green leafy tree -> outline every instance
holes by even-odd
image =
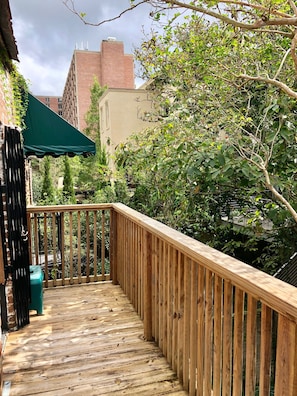
[[[66,156],[63,157],[64,167],[63,187],[63,193],[64,199],[69,202],[74,203],[75,203],[75,196],[74,191],[73,182],[70,165],[69,160],[70,159]]]
[[[106,89],[106,87],[101,87],[97,79],[95,77],[94,83],[90,90],[91,102],[89,109],[85,116],[86,125],[85,134],[95,141],[96,147],[96,155],[88,158],[84,158],[80,160],[80,165],[79,174],[77,182],[78,188],[85,190],[91,190],[96,191],[109,184],[109,179],[108,160],[105,148],[101,145],[100,126],[100,120],[99,101]]]
[[[94,77],[94,81],[92,86],[90,90],[90,95],[91,101],[90,106],[85,116],[85,120],[87,125],[85,129],[85,134],[98,143],[100,148],[101,139],[100,138],[100,120],[99,101],[101,97],[104,93],[107,87],[101,87],[96,77]]]
[[[249,260],[256,264],[266,255],[267,267],[273,267],[284,261],[296,246],[296,238],[291,241],[291,247],[285,253],[282,248],[285,238],[291,233],[296,234],[296,226],[290,214],[268,187],[261,164],[266,160],[265,169],[282,197],[296,206],[296,173],[294,160],[296,156],[294,122],[295,102],[274,87],[252,82],[240,85],[230,72],[230,67],[234,72],[242,66],[238,60],[249,58],[249,66],[255,69],[265,63],[266,67],[277,72],[282,61],[283,46],[287,43],[280,38],[278,45],[279,51],[271,55],[275,38],[262,36],[264,43],[256,52],[257,44],[251,37],[243,47],[230,29],[222,29],[217,25],[209,25],[199,18],[193,16],[179,27],[168,26],[165,34],[148,39],[137,53],[143,67],[145,76],[153,81],[151,86],[156,98],[156,110],[161,126],[136,137],[118,153],[119,164],[125,168],[129,178],[136,187],[132,202],[137,208],[205,242],[237,256],[245,250],[245,261]],[[292,73],[289,67],[287,73]],[[279,255],[274,253],[278,249]]]
[[[118,152],[118,162],[126,172],[130,184],[134,189],[132,202],[137,208],[195,236],[228,252],[234,252],[243,247],[247,249],[249,257],[253,251],[257,260],[261,260],[265,254],[269,257],[264,264],[272,267],[284,261],[291,251],[296,249],[296,135],[295,131],[297,58],[296,53],[297,34],[296,29],[297,8],[295,2],[288,0],[256,1],[195,1],[155,0],[135,1],[111,20],[146,3],[154,7],[154,17],[163,21],[168,10],[172,10],[173,17],[165,26],[161,35],[154,33],[144,41],[137,55],[142,65],[144,78],[152,82],[150,86],[156,96],[156,116],[160,121],[160,127],[136,137]],[[188,10],[188,15],[179,25],[178,20],[184,10]],[[71,9],[76,14],[75,1],[65,1]],[[238,218],[246,221],[245,227],[235,223]],[[262,236],[266,245],[259,248]],[[235,199],[236,209],[229,202]],[[227,219],[228,224],[222,224],[223,217]],[[86,15],[79,14],[80,18],[86,20]],[[97,25],[107,22],[99,21]]]
[[[41,196],[41,200],[46,204],[52,203],[52,201],[54,197],[54,191],[53,184],[50,171],[51,169],[51,161],[49,156],[44,157],[44,168],[42,185]]]
[[[287,98],[297,99],[297,93],[294,86],[296,78],[297,64],[296,46],[297,42],[296,20],[297,16],[297,6],[293,0],[263,0],[247,2],[243,1],[206,1],[152,0],[131,0],[130,7],[123,8],[119,13],[107,19],[91,24],[98,26],[119,18],[125,13],[132,12],[137,7],[148,4],[154,9],[149,13],[154,16],[156,21],[165,17],[168,10],[174,12],[174,17],[165,27],[165,38],[174,21],[186,10],[191,13],[190,15],[218,21],[215,25],[222,31],[228,26],[232,34],[228,48],[232,47],[235,51],[239,67],[234,68],[234,64],[228,65],[230,53],[221,46],[221,59],[229,78],[233,75],[233,81],[239,86],[248,82],[255,82],[273,87],[278,91],[282,91]],[[265,180],[266,187],[270,190],[276,200],[286,207],[297,223],[297,214],[294,207],[283,194],[279,192],[267,168],[271,158],[266,149],[259,154],[257,150],[251,151],[247,145],[251,145],[248,138],[245,145],[240,145],[238,153],[248,162],[260,170]],[[267,51],[266,59],[271,60],[272,54],[279,51],[280,46],[282,50],[282,56],[276,61],[277,69],[270,67],[272,62],[263,62],[259,68],[259,62],[249,62],[254,51]],[[86,13],[77,11],[74,0],[64,0],[63,2],[69,10],[78,16],[84,23],[88,23]],[[254,44],[251,53],[239,51],[243,58],[238,57],[238,48],[250,47],[249,40],[253,40]],[[210,51],[205,53],[204,63],[208,68],[210,59],[207,54],[212,52],[210,47]],[[160,54],[159,47],[155,45],[155,36],[149,42]],[[274,39],[269,46],[264,42],[271,37]],[[166,60],[166,54],[161,50]],[[192,45],[191,39],[187,44]],[[262,142],[258,144],[263,147]],[[283,39],[283,44],[279,42]],[[154,69],[155,65],[150,65]]]

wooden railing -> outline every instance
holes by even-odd
[[[108,226],[103,226],[109,229],[109,256],[111,272],[109,279],[120,285],[143,320],[145,338],[156,342],[183,385],[190,395],[277,396],[297,396],[297,390],[297,294],[295,288],[186,236],[121,204],[112,204],[95,207],[108,213]],[[28,214],[34,223],[35,209],[31,209]],[[80,211],[85,207],[79,206]],[[59,213],[54,210],[50,213]]]
[[[110,279],[110,259],[109,255],[110,231],[110,205],[61,205],[57,206],[28,207],[27,214],[30,264],[36,264],[41,265],[44,271],[45,287],[100,281]]]

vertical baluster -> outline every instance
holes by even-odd
[[[197,339],[198,341],[197,332],[197,315],[198,285],[198,276],[197,272],[198,268],[197,264],[192,260],[188,260],[189,267],[190,273],[190,331],[190,339],[187,341],[190,343],[189,352],[189,361],[190,365],[189,374],[189,394],[194,396],[196,388],[197,360]]]
[[[125,293],[127,292],[126,287],[126,278],[128,270],[127,267],[127,261],[126,242],[126,222],[127,224],[125,217],[122,217],[122,233],[121,237],[122,243],[122,255],[121,259],[123,260],[121,275],[122,282],[121,285]]]
[[[57,254],[58,249],[57,242],[57,218],[56,213],[52,213],[52,241],[53,247],[52,245],[53,253],[53,266],[51,275],[52,275],[53,279],[54,277],[53,282],[54,286],[56,286],[56,281],[58,276],[58,272],[59,268],[58,269]]]
[[[143,281],[144,291],[144,305],[145,309],[144,314],[144,336],[148,341],[152,341],[152,236],[148,231],[144,231],[144,237],[143,244],[144,242],[143,251],[144,277]]]
[[[184,270],[184,304],[183,321],[184,327],[183,334],[184,338],[183,347],[183,386],[188,392],[189,388],[189,369],[190,347],[189,341],[190,339],[190,317],[191,289],[190,284],[191,286],[191,280],[190,276],[191,268],[191,261],[185,257]]]
[[[242,388],[243,380],[243,359],[244,323],[244,292],[237,287],[236,287],[235,291],[234,312],[234,325],[233,358],[233,395],[242,395],[243,387]]]
[[[123,219],[121,215],[117,213],[117,221],[118,219],[117,226],[117,231],[116,235],[117,235],[116,241],[117,247],[116,246],[117,255],[116,280],[116,284],[121,284],[122,289],[123,287],[123,283],[122,274],[124,262],[123,247],[123,234],[122,236],[123,230],[122,231],[123,225]]]
[[[155,245],[155,258],[154,275],[153,280],[154,278],[155,292],[155,341],[159,343],[160,336],[159,329],[160,307],[160,303],[159,305],[160,299],[159,280],[160,268],[161,264],[160,259],[160,240],[157,236],[156,238]]]
[[[62,284],[64,287],[65,283],[65,219],[64,212],[60,212],[59,214],[61,222],[61,231],[59,236],[60,240],[61,258],[61,262],[62,280]]]
[[[205,271],[204,266],[198,265],[198,290],[197,303],[198,301],[197,310],[198,308],[197,317],[197,395],[203,395],[204,391],[204,366],[205,344],[205,340],[204,342],[205,336]]]
[[[97,258],[97,214],[98,214],[97,210],[94,210],[93,215],[93,229],[94,227],[93,234],[93,257],[94,277],[94,281],[97,282],[98,280],[98,272],[97,263],[98,265]],[[105,276],[104,265],[102,265],[102,280],[105,280]],[[102,233],[104,236],[104,231],[102,228]]]
[[[78,211],[77,216],[77,261],[78,281],[79,285],[82,281],[81,260],[81,219],[81,211]]]
[[[140,260],[137,259],[136,266],[136,273],[135,286],[137,289],[137,294],[136,292],[137,298],[137,312],[140,312],[141,306],[141,268],[142,268]],[[142,249],[141,242],[142,244],[141,239],[142,228],[138,226],[137,226],[136,230],[137,238],[136,236],[137,244],[136,248],[137,250],[137,257],[139,258],[141,254]]]
[[[222,368],[222,316],[222,295],[223,297],[222,288],[222,279],[217,275],[215,275],[214,284],[214,334],[213,347],[214,351],[213,355],[213,396],[221,396],[222,374],[221,376]]]
[[[250,295],[248,295],[247,316],[246,342],[246,366],[245,389],[245,396],[254,396],[255,392],[256,382],[256,341],[257,319],[257,300]]]
[[[33,254],[32,248],[33,248],[32,244],[33,240],[32,235],[32,218],[31,214],[27,212],[27,218],[28,236],[28,245],[29,263],[31,264],[33,263],[33,259],[32,252]]]
[[[270,396],[271,368],[272,344],[272,310],[263,303],[261,311],[261,343],[260,350],[261,348],[260,359],[260,387],[259,391],[261,396]]]
[[[138,281],[138,262],[137,264],[138,256],[138,250],[137,252],[138,244],[137,236],[138,234],[138,228],[136,224],[132,222],[131,228],[132,226],[132,233],[131,238],[132,236],[131,247],[131,259],[130,261],[133,273],[131,281],[131,301],[134,306],[137,307],[137,303]]]
[[[73,212],[69,212],[69,272],[70,284],[73,284]]]
[[[171,246],[167,243],[167,254],[166,259],[167,259],[165,263],[167,271],[166,281],[167,285],[166,289],[167,311],[166,309],[167,327],[167,337],[166,335],[167,341],[167,361],[171,363],[172,357],[172,345],[171,341],[172,331],[172,319],[173,315],[172,304],[172,257],[172,250]]]
[[[172,337],[172,359],[171,364],[174,371],[177,372],[178,349],[178,308],[179,285],[178,280],[178,252],[175,248],[171,248],[173,249],[172,254],[172,259],[173,263],[172,270],[172,283],[173,297],[172,318],[173,322]]]
[[[177,348],[177,368],[176,370],[178,378],[182,383],[183,377],[183,350],[185,338],[184,335],[184,314],[183,316],[184,308],[184,255],[178,250],[178,256],[177,260],[178,270],[177,268],[178,273],[177,282],[178,282],[177,313],[178,322],[177,325],[177,333],[178,331],[177,340],[178,343]]]
[[[105,212],[103,209],[102,214],[102,232],[101,249],[101,257],[102,275],[102,280],[104,280],[106,279],[105,274]]]
[[[223,354],[222,377],[222,396],[230,396],[231,392],[231,363],[232,335],[232,286],[230,281],[224,280],[224,295],[223,299],[224,303],[223,314],[224,312],[223,325]]]
[[[88,284],[90,281],[90,224],[89,215],[89,211],[86,211],[86,219],[85,217],[86,225],[86,275],[87,279],[86,280]]]
[[[280,314],[278,316],[277,344],[276,359],[275,390],[274,388],[274,394],[277,395],[296,396],[297,392],[297,324],[292,320]]]
[[[47,213],[44,213],[43,221],[44,223],[44,262],[45,268],[44,266],[45,278],[45,286],[48,287],[48,232],[47,217],[48,217]]]
[[[39,229],[38,222],[38,215],[36,212],[34,215],[34,242],[35,258],[35,262],[34,264],[38,265],[39,263],[39,232],[38,227]]]
[[[117,284],[118,282],[117,271],[118,266],[117,262],[117,258],[119,253],[119,246],[117,242],[117,232],[119,215],[112,209],[110,213],[110,251],[109,255],[110,263],[110,276],[113,283],[113,284]]]
[[[212,316],[213,304],[213,278],[212,274],[210,270],[206,269],[205,272],[205,329],[204,348],[205,352],[204,367],[204,396],[210,396],[212,392],[212,356],[213,334],[213,320]]]

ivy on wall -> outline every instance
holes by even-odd
[[[23,130],[25,126],[24,119],[27,109],[28,103],[28,85],[25,79],[19,72],[17,66],[13,61],[9,59],[5,51],[0,51],[0,79],[4,97],[4,100],[7,106],[11,111],[12,117],[11,123],[17,126]]]

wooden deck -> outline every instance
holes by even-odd
[[[107,282],[105,283],[80,285],[69,287],[48,289],[44,291],[44,315],[38,316],[33,312],[28,326],[17,332],[9,333],[5,348],[3,374],[4,382],[10,382],[10,396],[19,395],[43,395],[47,396],[80,395],[94,396],[99,395],[187,395],[166,362],[160,351],[154,344],[143,339],[143,324],[120,288]]]

